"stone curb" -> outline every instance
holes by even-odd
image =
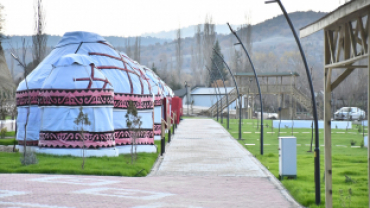
[[[159,151],[158,156],[150,172],[146,177],[151,177],[156,176],[158,169],[159,171],[160,166],[163,161],[166,154],[166,151],[163,156],[160,156],[160,152]],[[169,150],[168,149],[171,143],[167,143],[165,147],[165,150]],[[160,149],[158,148],[157,148],[158,150]],[[172,139],[174,139],[173,137]],[[176,134],[175,135],[176,137]]]

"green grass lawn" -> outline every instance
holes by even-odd
[[[355,148],[351,147],[351,139],[355,142],[355,146],[360,146],[363,140],[362,133],[359,133],[356,125],[353,125],[352,130],[347,130],[332,129],[332,156],[333,190],[333,207],[368,207],[368,201],[367,154],[367,148]],[[304,206],[309,207],[325,207],[325,201],[324,164],[324,146],[320,146],[320,154],[321,196],[322,202],[320,206],[315,206],[314,169],[314,157],[313,153],[306,152],[310,149],[311,135],[311,129],[294,129],[294,132],[299,132],[293,134],[297,139],[297,179],[285,179],[281,181],[295,199]],[[256,126],[258,120],[251,120],[243,119],[242,132],[252,132],[250,133],[242,133],[243,139],[240,143],[254,155],[267,168],[278,178],[279,176],[278,143],[278,128],[272,129],[272,120],[267,120],[263,122],[269,126],[264,128],[264,155],[260,156],[260,134],[254,133],[259,131]],[[238,138],[238,120],[231,118],[229,132],[234,138]],[[281,131],[287,133],[281,133],[282,136],[292,135],[291,128],[282,128]],[[320,145],[324,145],[323,129],[320,129]],[[255,144],[255,146],[247,146],[244,144]],[[351,189],[352,194],[349,198],[349,189]],[[226,119],[224,119],[224,126],[226,129]],[[352,179],[346,181],[346,176]],[[338,145],[346,145],[344,146],[336,146]]]
[[[13,144],[18,142],[14,139],[14,138],[6,138],[4,139],[0,139],[0,145],[15,145]],[[15,136],[15,132],[13,131],[9,131],[8,133],[7,131],[5,136],[8,137],[13,137]]]
[[[9,131],[7,132],[6,132],[5,136],[8,137],[13,136],[14,137],[15,136],[15,132],[13,131]]]
[[[5,139],[0,139],[0,145],[14,145],[15,142],[17,145],[17,141],[13,138],[7,138]]]
[[[131,155],[121,155],[118,157],[95,157],[85,158],[85,167],[83,171],[81,167],[82,159],[83,158],[67,156],[55,156],[43,154],[37,154],[38,164],[23,166],[20,162],[20,158],[22,157],[22,153],[14,153],[0,152],[0,173],[35,173],[58,174],[96,175],[123,176],[139,177],[146,176],[152,168],[161,151],[160,141],[155,141],[155,145],[157,145],[158,149],[157,153],[138,153],[137,161],[133,164],[131,164]],[[15,139],[0,139],[0,145],[6,145],[3,141],[13,142],[11,141]],[[166,134],[166,144],[168,140],[168,134]]]
[[[23,166],[20,162],[20,158],[22,157],[22,153],[12,153],[0,152],[0,173],[35,173],[58,174],[96,175],[123,176],[146,176],[150,171],[158,155],[157,153],[138,153],[137,160],[134,164],[131,164],[131,155],[121,155],[118,157],[95,157],[85,158],[85,168],[82,170],[81,166],[82,162],[82,158],[67,156],[54,156],[42,154],[37,154],[38,164]]]

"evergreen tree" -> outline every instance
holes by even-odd
[[[152,66],[152,68],[151,68],[153,72],[159,76],[158,73],[157,69],[153,61]]]
[[[218,80],[222,80],[222,77],[223,75],[223,77],[225,81],[228,80],[228,73],[229,73],[226,69],[223,63],[223,60],[222,60],[223,56],[221,52],[221,49],[218,40],[217,40],[215,44],[214,48],[218,54],[220,54],[222,57],[222,58],[218,56],[215,52],[214,50],[212,53],[212,61],[213,59],[211,66],[209,80],[209,85]],[[222,75],[220,73],[219,70],[221,71]],[[218,67],[218,69],[216,68]],[[217,67],[216,66],[217,64]]]

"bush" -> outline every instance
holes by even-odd
[[[357,143],[355,142],[357,141],[351,140],[350,144],[351,142],[351,146],[353,146]]]
[[[1,139],[0,141],[0,145],[11,145],[18,144],[17,140],[13,139]]]
[[[267,154],[267,157],[275,157],[275,154],[274,153],[271,153]]]
[[[358,133],[361,133],[362,131],[362,129],[363,127],[359,125],[358,128]]]
[[[25,157],[21,157],[20,160],[22,165],[26,165],[37,164],[38,162],[38,158],[37,160],[36,154],[35,154],[32,152],[26,152],[26,153]]]
[[[7,128],[5,127],[0,130],[0,135],[1,139],[4,139],[6,135],[7,131]]]
[[[364,149],[364,140],[362,140],[360,145],[362,149],[363,147]]]

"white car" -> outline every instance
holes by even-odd
[[[276,113],[272,113],[264,112],[263,114],[263,118],[266,119],[278,119],[279,117],[280,116]],[[261,119],[261,112],[255,112],[255,115],[257,119]]]
[[[361,110],[360,108],[354,107],[342,107],[342,108],[338,110],[338,111],[334,113],[334,119],[337,120],[363,120],[365,117],[365,111]]]

